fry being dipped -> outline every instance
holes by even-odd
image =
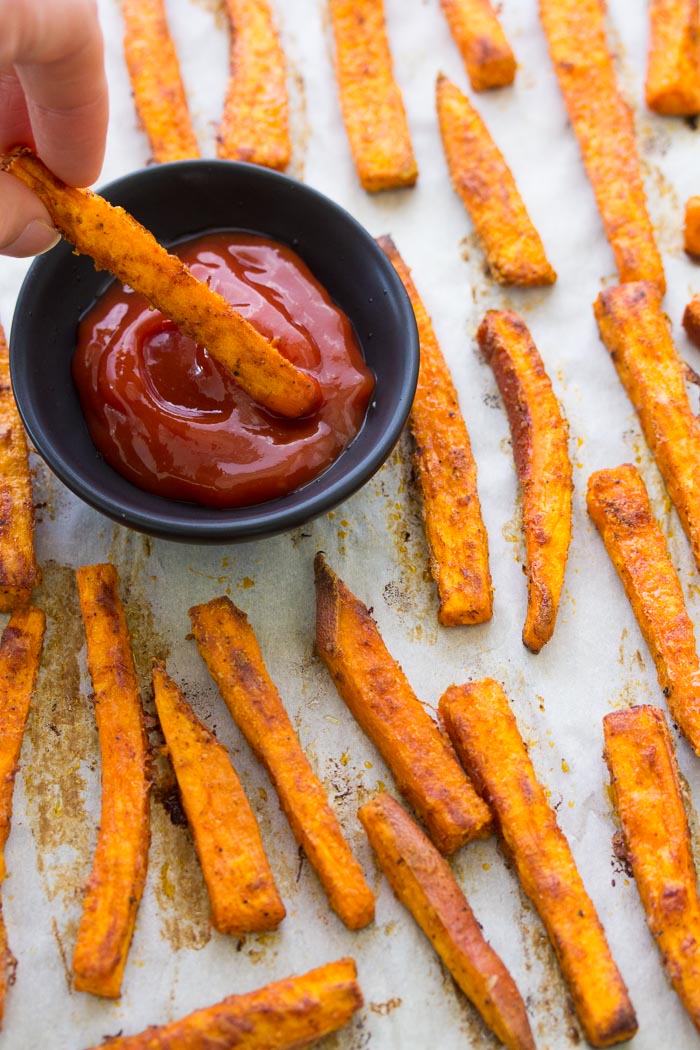
[[[515,78],[516,64],[513,53],[490,0],[441,0],[441,6],[449,25],[453,37],[462,55],[473,91],[482,91],[511,84]]]

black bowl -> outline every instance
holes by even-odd
[[[292,246],[352,321],[364,355],[376,378],[376,387],[362,429],[334,463],[319,476],[283,498],[244,508],[214,509],[160,497],[137,488],[106,464],[91,441],[70,372],[78,318],[111,281],[108,273],[96,272],[90,258],[76,256],[65,241],[32,263],[21,289],[12,324],[10,357],[12,380],[20,412],[33,445],[64,484],[90,505],[117,521],[149,534],[175,540],[213,542],[248,539],[292,529],[333,508],[362,486],[378,469],[395,446],[407,418],[415,391],[419,361],[418,337],[411,304],[396,271],[368,233],[346,211],[320,193],[286,176],[252,165],[215,160],[175,162],[141,170],[110,183],[100,191],[110,201],[126,208],[166,245],[213,229],[237,229],[262,234]]]

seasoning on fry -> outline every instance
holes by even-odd
[[[439,622],[445,626],[483,623],[491,618],[493,598],[488,559],[488,539],[482,516],[477,487],[477,471],[466,426],[459,408],[456,390],[426,310],[413,283],[410,272],[390,237],[384,236],[377,241],[398,272],[409,296],[417,321],[420,343],[420,372],[409,423],[415,442],[415,461],[432,572],[439,594]]]
[[[594,1046],[607,1046],[629,1039],[637,1029],[636,1017],[623,981],[612,958],[600,920],[582,882],[568,844],[534,770],[507,699],[501,687],[490,678],[464,685],[450,687],[440,700],[439,711],[462,762],[493,811],[495,822],[523,887],[537,909],[554,948],[587,1040]]]
[[[437,81],[437,107],[443,146],[453,186],[469,213],[484,251],[491,276],[500,284],[526,286],[550,285],[556,281],[556,274],[549,263],[540,237],[531,220],[506,162],[483,121],[466,97],[446,76],[440,75]]]
[[[568,451],[568,427],[537,349],[522,319],[515,311],[487,311],[477,334],[480,349],[493,370],[509,420],[516,469],[522,492],[528,590],[527,614],[522,636],[524,645],[536,654],[552,636],[559,606],[572,530],[572,466]]]
[[[369,612],[329,567],[320,552],[315,562],[317,612],[316,617],[316,645],[318,654],[328,668],[340,695],[363,730],[374,743],[390,769],[401,792],[426,826],[431,839],[443,854],[449,854],[471,839],[488,836],[491,831],[491,818],[487,807],[478,796],[462,771],[450,746],[413,692],[400,666],[389,653]]]
[[[490,0],[441,0],[441,5],[454,39],[458,46],[467,70],[472,89],[477,92],[509,85],[514,81],[516,70],[516,60]]]
[[[700,112],[700,33],[698,0],[649,0],[649,47],[646,86],[646,101],[649,108],[658,113],[668,115],[692,115]]]
[[[691,196],[687,201],[685,206],[684,229],[684,248],[687,253],[694,256],[700,256],[700,196]]]
[[[110,998],[119,998],[123,973],[146,876],[148,848],[150,839],[148,751],[140,696],[124,609],[119,597],[117,571],[110,563],[82,567],[76,571],[80,604],[87,642],[87,662],[94,692],[93,700],[100,743],[102,796],[100,825],[91,875],[88,881],[73,959],[74,987],[78,990]]]

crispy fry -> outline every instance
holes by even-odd
[[[364,189],[371,192],[414,186],[418,173],[401,93],[394,78],[392,61],[385,20],[383,0],[329,0],[335,43],[335,62],[341,109],[358,176]]]
[[[650,36],[646,85],[646,101],[649,108],[657,113],[669,115],[691,115],[700,112],[700,37],[698,0],[650,0],[649,7]]]
[[[600,293],[594,308],[601,336],[612,358],[619,376],[638,415],[646,441],[655,459],[690,543],[696,563],[700,569],[700,477],[697,472],[700,459],[700,425],[691,408],[686,388],[684,367],[672,340],[667,319],[661,308],[661,295],[651,283],[639,282],[607,289]]]
[[[491,276],[500,284],[526,286],[549,285],[555,282],[556,274],[549,263],[540,237],[531,220],[506,162],[483,121],[466,97],[448,78],[441,74],[437,81],[437,107],[443,146],[453,186],[469,213],[483,248]]]
[[[478,796],[460,768],[450,746],[413,692],[400,666],[390,655],[368,610],[333,572],[320,552],[315,561],[317,613],[316,618],[316,650],[328,668],[340,695],[361,727],[374,743],[390,769],[401,792],[426,826],[432,840],[442,853],[449,854],[471,839],[488,836],[491,831],[491,818],[487,807]]]
[[[168,27],[163,0],[121,0],[124,25],[124,53],[133,91],[134,101],[140,120],[149,140],[154,162],[165,162],[200,157],[200,152],[193,128],[174,44]]]
[[[300,1050],[346,1025],[363,1003],[362,994],[356,979],[356,967],[353,959],[347,958],[322,966],[303,975],[281,980],[244,995],[232,995],[218,1004],[197,1011],[181,1019],[160,1027],[150,1027],[138,1035],[110,1039],[105,1045],[111,1050],[259,1050]]]
[[[621,282],[649,280],[664,293],[665,283],[662,261],[656,245],[648,212],[637,152],[632,116],[618,89],[612,57],[606,41],[605,3],[600,0],[540,0],[540,16],[561,90],[596,199],[608,240],[613,250]]]
[[[524,644],[535,653],[552,637],[558,610],[572,530],[572,466],[568,451],[568,427],[537,349],[522,319],[513,311],[487,311],[477,334],[480,349],[493,370],[509,420],[516,469],[522,492],[528,590],[527,614],[522,636]]]
[[[213,927],[222,933],[236,935],[275,929],[286,915],[285,909],[277,891],[264,849],[256,819],[226,750],[188,705],[181,691],[167,674],[163,665],[155,661],[153,668],[154,697],[159,718],[182,797],[183,806],[191,828],[210,900]]]
[[[306,414],[317,406],[321,391],[315,378],[298,369],[278,352],[255,328],[231,307],[223,297],[195,278],[179,258],[170,254],[129,214],[88,190],[69,187],[55,176],[24,146],[0,160],[0,169],[15,175],[35,192],[46,206],[55,225],[79,253],[91,255],[97,269],[106,269],[143,296],[154,306],[179,325],[183,332],[201,344],[234,375],[238,384],[256,401],[277,414],[293,418]]]
[[[3,1023],[5,1002],[8,990],[15,982],[17,966],[17,961],[8,944],[6,927],[2,910],[2,903],[0,899],[0,1029]]]
[[[664,964],[675,989],[696,1027],[700,1030],[700,911],[693,854],[672,741],[662,711],[650,705],[641,705],[634,708],[616,711],[604,716],[605,751],[604,756],[610,772],[613,799],[621,821],[626,856],[631,866],[650,930],[656,941]]]
[[[192,628],[199,650],[233,717],[258,759],[266,768],[297,841],[303,848],[323,887],[331,907],[349,929],[361,929],[374,918],[374,896],[366,882],[361,868],[352,853],[323,788],[304,753],[279,695],[267,672],[256,638],[245,614],[225,596],[190,609]]]
[[[88,882],[73,960],[74,986],[78,990],[110,998],[119,998],[123,972],[145,881],[150,834],[148,753],[143,714],[125,614],[118,593],[118,575],[112,564],[85,566],[76,571],[81,610],[87,640],[87,661],[94,692],[94,706],[100,743],[102,795],[100,826],[91,875]]]
[[[227,159],[250,162],[283,171],[291,160],[291,144],[288,122],[288,95],[286,81],[286,60],[267,0],[225,0],[231,26],[231,69],[224,111],[218,135],[218,156]]]
[[[685,206],[684,225],[684,249],[689,255],[700,256],[700,196],[691,196],[687,201]]]
[[[621,579],[639,626],[656,664],[659,683],[667,700],[671,715],[696,752],[700,755],[700,669],[692,621],[687,612],[679,578],[670,558],[665,538],[652,513],[644,482],[634,466],[627,463],[613,470],[602,470],[591,475],[588,485],[588,510],[601,535],[613,563]]]
[[[490,0],[441,0],[441,6],[449,25],[451,33],[461,52],[473,91],[477,92],[509,85],[514,81],[516,70],[516,60]]]
[[[683,325],[689,338],[696,346],[700,347],[700,295],[695,295],[685,309],[683,317]]]
[[[466,426],[460,411],[456,391],[429,317],[412,280],[410,272],[390,237],[384,236],[377,241],[398,272],[412,303],[419,331],[421,360],[418,384],[409,422],[415,442],[415,463],[421,495],[426,535],[430,552],[431,571],[437,586],[440,602],[438,620],[445,626],[483,623],[492,617],[493,597],[488,559],[488,539],[481,512],[477,487],[477,471]]]
[[[387,794],[381,794],[359,809],[358,814],[385,874],[397,897],[411,913],[462,990],[479,1012],[487,1025],[509,1050],[534,1050],[535,1046],[523,1001],[513,979],[501,960],[487,942],[466,898],[446,862],[424,834],[397,802]]]
[[[486,679],[448,689],[439,702],[439,711],[462,762],[491,807],[506,850],[511,855],[523,888],[540,914],[558,958],[587,1040],[594,1046],[608,1046],[632,1037],[638,1024],[623,981],[612,958],[600,920],[582,882],[568,844],[536,776],[504,691],[494,680]]]

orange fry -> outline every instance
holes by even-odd
[[[439,702],[439,711],[462,762],[493,811],[500,834],[525,891],[537,909],[554,948],[587,1040],[594,1046],[608,1046],[632,1037],[638,1026],[627,990],[611,955],[600,920],[582,882],[568,844],[534,770],[507,699],[501,687],[491,678],[448,689]]]
[[[473,91],[477,92],[509,85],[515,79],[516,63],[513,53],[490,0],[441,0],[441,6],[449,25],[451,33],[461,52]]]
[[[409,423],[415,442],[415,461],[432,572],[439,594],[439,622],[446,626],[483,623],[492,617],[493,598],[488,559],[488,539],[482,516],[477,487],[477,471],[466,426],[459,408],[456,390],[426,310],[413,283],[410,272],[390,237],[384,236],[377,241],[398,272],[410,298],[417,321],[420,343],[420,372]]]
[[[684,223],[684,248],[687,253],[694,256],[700,256],[700,196],[691,196],[687,201],[685,206]]]
[[[87,640],[87,661],[94,692],[94,706],[100,743],[102,795],[100,825],[91,876],[88,881],[73,959],[74,987],[78,990],[110,998],[119,998],[123,973],[146,877],[148,849],[150,837],[148,752],[142,707],[124,610],[118,594],[118,574],[111,564],[85,566],[76,571],[81,610]]]
[[[683,317],[683,325],[689,338],[696,346],[700,347],[700,295],[695,295],[685,309]]]
[[[463,93],[442,73],[437,79],[437,107],[443,146],[453,186],[469,213],[483,248],[491,276],[500,284],[525,286],[552,285],[557,277],[547,259],[541,239],[530,218],[507,163],[480,116]]]
[[[700,33],[698,0],[649,0],[649,25],[650,35],[646,87],[646,101],[649,108],[657,113],[669,115],[692,115],[700,112]]]
[[[341,109],[358,176],[364,189],[371,192],[413,186],[418,174],[401,92],[394,78],[392,60],[386,26],[383,0],[330,0],[330,10],[335,41],[335,62]]]

